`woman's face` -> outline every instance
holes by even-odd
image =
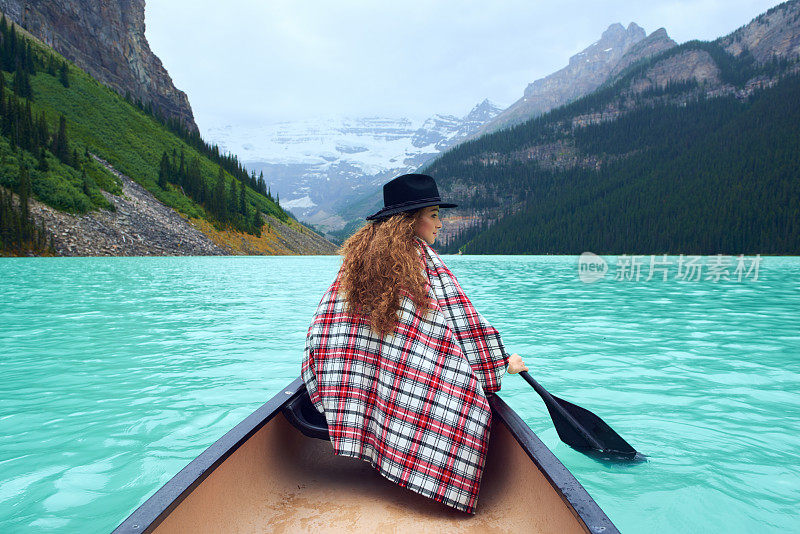
[[[434,243],[438,230],[443,226],[439,218],[439,206],[431,206],[429,207],[422,208],[415,224],[415,234],[431,245]]]

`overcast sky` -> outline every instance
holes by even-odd
[[[485,97],[504,107],[519,98],[527,84],[567,65],[569,57],[595,42],[610,24],[635,22],[649,34],[662,26],[678,44],[693,39],[711,40],[730,32],[780,2],[760,0],[539,1],[535,0],[415,0],[411,1],[341,0],[333,1],[265,0],[146,0],[146,38],[170,74],[176,86],[187,93],[201,132],[213,126],[303,119],[323,115],[408,117],[417,122],[435,113],[462,116]]]

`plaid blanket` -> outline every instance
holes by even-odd
[[[381,339],[371,330],[367,317],[347,313],[338,291],[341,272],[323,296],[308,331],[302,370],[302,375],[314,405],[325,414],[335,454],[368,460],[386,478],[406,488],[468,513],[474,513],[486,456],[492,411],[484,394],[497,391],[508,360],[500,335],[475,309],[451,272],[428,244],[415,237],[422,267],[427,274],[427,289],[434,309],[422,317],[407,294],[401,296],[399,322],[394,331]]]

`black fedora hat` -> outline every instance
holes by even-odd
[[[458,204],[443,202],[440,197],[437,186],[433,178],[423,174],[406,174],[394,178],[383,186],[384,206],[381,210],[367,217],[366,220],[382,219],[401,212],[414,210],[424,207],[437,205],[441,208],[455,208]]]

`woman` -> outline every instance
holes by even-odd
[[[451,272],[431,247],[441,226],[438,210],[457,206],[441,201],[432,176],[410,174],[397,177],[384,186],[384,208],[367,218],[369,222],[346,241],[340,251],[344,257],[337,278],[322,297],[307,335],[302,374],[313,403],[326,417],[334,453],[367,460],[385,477],[409,489],[463,511],[474,513],[488,442],[492,414],[485,394],[497,392],[503,372],[516,373],[527,369],[518,354],[507,356],[499,334],[474,308]]]

